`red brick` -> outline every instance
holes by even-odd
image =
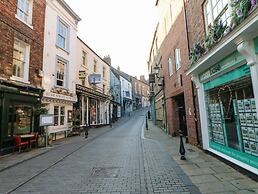
[[[30,53],[29,80],[32,86],[41,86],[42,79],[37,76],[36,70],[42,69],[43,65],[43,57],[44,35],[45,9],[46,5],[45,0],[34,0],[33,3],[32,22],[33,30],[28,26],[16,18],[15,15],[17,11],[17,0],[12,0],[8,1],[4,0],[0,0],[0,34],[1,32],[0,41],[0,77],[8,79],[12,76],[12,66],[13,48],[14,38],[17,38],[29,44],[30,46]]]

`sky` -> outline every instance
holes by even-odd
[[[133,76],[145,75],[147,79],[148,72],[147,63],[151,46],[152,40],[157,23],[157,11],[155,5],[156,0],[65,0],[75,12],[79,15],[82,20],[78,25],[78,36],[102,58],[107,55],[110,55],[112,66],[116,68],[119,66],[121,70]]]

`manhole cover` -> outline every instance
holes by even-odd
[[[119,167],[94,167],[91,172],[91,176],[93,177],[106,178],[118,178],[119,174]]]

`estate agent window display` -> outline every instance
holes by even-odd
[[[208,111],[209,129],[209,135],[210,141],[235,150],[245,153],[249,154],[258,158],[258,122],[255,103],[251,78],[250,76],[245,76],[232,81],[222,85],[206,90],[206,98]]]

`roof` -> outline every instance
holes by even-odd
[[[78,21],[76,22],[81,21],[81,19],[71,8],[64,0],[58,0],[58,1],[69,14],[76,20]]]

